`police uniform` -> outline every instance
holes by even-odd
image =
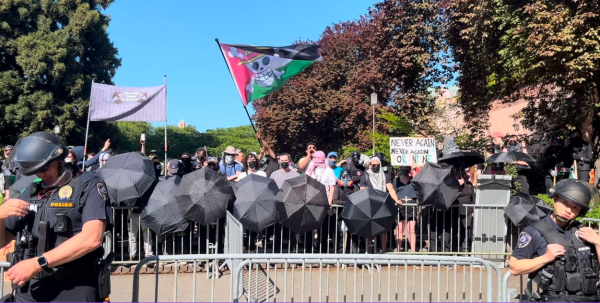
[[[48,189],[43,187],[42,182],[34,183],[25,190],[19,198],[37,206],[37,212],[31,212],[22,219],[15,217],[8,218],[6,222],[6,230],[13,235],[31,233],[33,237],[23,250],[19,250],[21,260],[33,258],[53,249],[82,231],[82,227],[86,222],[94,220],[106,220],[108,231],[113,222],[112,214],[106,188],[103,182],[93,174],[86,172],[76,178],[72,179],[64,186]],[[102,247],[78,259],[41,273],[17,290],[16,301],[102,301],[99,292],[99,283],[98,268],[96,264],[103,255]],[[47,230],[45,224],[40,222],[47,222]],[[47,235],[43,235],[45,229]]]
[[[560,228],[552,219],[550,215],[543,219],[525,228],[519,236],[517,247],[511,256],[519,260],[536,258],[545,254],[548,244],[559,244],[565,247],[565,256],[556,258],[554,262],[545,265],[542,269],[530,274],[530,278],[534,279],[542,291],[542,295],[545,301],[598,302],[597,291],[597,284],[599,277],[597,253],[594,246],[580,240],[575,234],[581,224],[574,220],[564,228]]]

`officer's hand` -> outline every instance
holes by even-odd
[[[547,250],[544,256],[545,256],[548,262],[553,262],[556,258],[556,257],[564,255],[565,251],[564,247],[562,245],[556,244],[550,244],[547,246]]]
[[[28,214],[29,208],[29,203],[19,199],[10,199],[4,203],[0,207],[0,219],[6,219],[12,216],[23,217]]]
[[[42,268],[39,265],[36,258],[24,260],[11,267],[6,274],[8,278],[12,283],[17,285],[22,286],[33,278],[38,273],[42,272]]]
[[[600,245],[600,235],[591,228],[589,227],[582,227],[584,228],[580,228],[577,232],[577,235],[580,239],[597,246]]]

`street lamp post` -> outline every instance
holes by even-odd
[[[375,108],[377,104],[377,100],[378,98],[377,93],[373,92],[371,95],[371,102],[373,117],[373,131],[372,135],[373,151],[373,156],[375,156],[375,142],[374,138],[375,132]]]
[[[60,128],[59,125],[57,125],[54,127],[54,131],[57,136],[60,132]]]

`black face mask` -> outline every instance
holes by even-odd
[[[280,162],[280,167],[283,169],[288,169],[289,167],[289,162],[282,162],[281,164]]]
[[[380,169],[380,165],[373,165],[371,168],[371,169],[373,172],[374,173],[379,173]]]
[[[256,161],[251,161],[246,164],[248,164],[248,168],[253,170],[256,169],[257,165],[256,166]]]
[[[492,146],[493,147],[488,147],[487,146],[486,151],[490,153],[494,153],[495,151],[494,147]]]
[[[214,170],[214,171],[218,171],[219,169],[216,163],[209,163],[208,166],[208,168]]]
[[[189,158],[182,158],[181,161],[187,164],[187,163],[191,163],[191,159]]]
[[[509,146],[516,146],[519,144],[515,141],[509,141]]]

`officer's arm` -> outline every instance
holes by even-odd
[[[511,274],[515,276],[528,274],[539,270],[547,264],[548,260],[545,255],[531,259],[522,259],[520,260],[516,258],[511,256],[510,261],[510,270]]]
[[[548,258],[544,255],[536,257],[538,247],[541,245],[548,245],[541,242],[541,234],[532,228],[528,227],[519,234],[518,245],[514,250],[509,262],[510,271],[512,275],[522,275],[537,271],[549,262]]]
[[[103,241],[104,231],[106,227],[106,220],[90,220],[84,224],[80,233],[74,236],[55,248],[43,254],[47,260],[50,268],[56,267],[78,259],[95,250],[101,246]]]

